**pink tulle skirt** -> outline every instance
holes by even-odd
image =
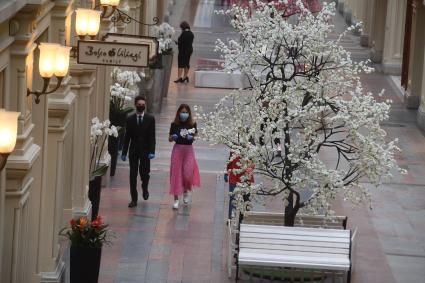
[[[185,189],[190,190],[194,187],[200,187],[200,176],[198,166],[196,161],[195,156],[194,150],[192,145],[187,145],[175,144],[173,148],[171,157],[170,176],[170,194],[175,195],[182,195]]]

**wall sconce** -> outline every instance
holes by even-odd
[[[55,91],[61,86],[61,82],[68,72],[69,67],[69,63],[70,53],[71,47],[62,46],[58,44],[52,43],[41,43],[39,46],[40,51],[39,66],[39,70],[40,74],[43,79],[43,87],[41,91],[32,91],[29,89],[27,89],[27,96],[33,94],[36,96],[35,101],[36,104],[39,104],[40,100],[39,98],[41,95],[53,93]],[[57,79],[57,83],[55,87],[51,90],[47,91],[50,81],[54,74]]]
[[[111,17],[110,21],[114,23],[120,22],[128,24],[132,22],[133,21],[141,25],[149,26],[153,26],[158,24],[159,22],[159,18],[154,16],[152,24],[148,24],[141,22],[137,20],[118,8],[120,1],[121,0],[100,0],[98,4],[93,8],[96,9],[100,7],[101,7],[102,11],[101,12],[101,18],[107,18]],[[110,12],[108,12],[109,7],[111,8]]]
[[[0,109],[0,172],[5,167],[9,154],[13,151],[16,144],[17,132],[17,128],[18,124],[17,122],[20,112],[5,111],[5,109]]]
[[[93,40],[97,35],[100,28],[100,20],[102,12],[100,11],[89,9],[80,9],[80,8],[76,10],[76,32],[79,38],[83,40],[86,36],[90,36]]]
[[[102,6],[102,12],[101,17],[103,18],[107,18],[111,16],[115,11],[117,8],[119,4],[120,0],[100,0],[100,6]],[[107,15],[108,6],[109,7],[111,7],[111,10],[109,14]]]

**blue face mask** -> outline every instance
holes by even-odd
[[[189,117],[189,113],[185,113],[183,112],[179,114],[180,120],[183,122],[187,121],[187,120]]]

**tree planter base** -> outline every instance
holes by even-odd
[[[70,283],[97,283],[98,281],[100,267],[101,255],[101,248],[75,247],[71,246],[70,251]]]

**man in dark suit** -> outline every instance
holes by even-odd
[[[143,199],[146,200],[149,198],[148,186],[150,175],[150,160],[155,157],[155,120],[153,116],[145,113],[146,101],[145,97],[140,95],[135,98],[136,113],[127,118],[125,136],[121,159],[126,162],[128,149],[129,151],[130,175],[130,187],[131,201],[128,206],[133,207],[137,206],[138,195],[137,190],[137,175],[140,174],[142,185]]]

